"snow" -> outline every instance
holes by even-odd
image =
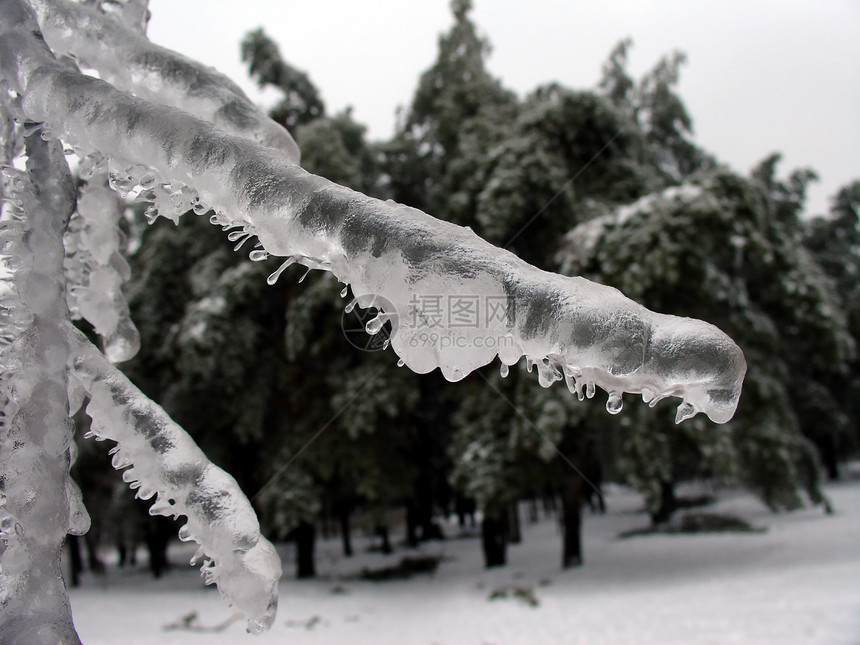
[[[554,519],[544,519],[533,525],[524,520],[524,541],[509,548],[509,566],[489,571],[482,569],[479,540],[475,536],[427,543],[417,553],[445,556],[435,574],[419,574],[408,580],[373,582],[356,579],[361,569],[391,565],[415,551],[397,549],[390,557],[359,548],[354,558],[341,558],[338,538],[318,543],[319,580],[281,580],[281,610],[270,632],[251,639],[238,620],[220,632],[198,633],[163,628],[196,611],[201,625],[216,626],[230,619],[216,595],[201,587],[195,571],[181,567],[157,582],[142,570],[131,572],[110,568],[105,579],[84,576],[84,586],[70,591],[76,625],[84,643],[95,645],[121,642],[130,645],[158,642],[168,645],[254,643],[385,645],[514,645],[540,643],[578,644],[695,645],[720,644],[857,645],[860,634],[860,478],[826,487],[837,512],[829,517],[816,508],[774,516],[749,494],[725,490],[710,511],[737,515],[767,532],[687,535],[657,535],[619,539],[620,532],[648,525],[639,498],[628,490],[610,486],[606,494],[609,510],[605,516],[587,516],[584,525],[584,567],[560,571],[560,538]],[[513,595],[514,588],[531,588],[539,604],[534,607]],[[175,563],[188,554],[179,548],[171,553]],[[489,600],[491,592],[505,590],[508,597]],[[458,529],[451,524],[446,533],[457,537]]]

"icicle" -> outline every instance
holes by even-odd
[[[540,385],[545,388],[550,387],[555,382],[562,379],[562,375],[554,365],[548,362],[541,361],[535,363],[538,373],[538,380]]]
[[[697,411],[693,405],[689,402],[685,401],[678,406],[675,418],[675,424],[680,423],[683,421],[696,415]]]
[[[582,377],[581,373],[569,366],[564,366],[563,373],[565,384],[569,392],[576,395],[580,402],[584,399],[580,383],[578,379]]]
[[[173,506],[159,495],[158,499],[155,501],[149,509],[149,515],[153,516],[157,515],[168,516],[172,515]]]
[[[402,358],[397,361],[397,367],[402,367],[405,365],[405,361]]]
[[[204,203],[199,200],[199,198],[194,198],[192,201],[192,210],[195,214],[199,216],[203,215],[210,210]]]
[[[250,252],[249,257],[250,260],[256,262],[263,261],[268,259],[269,255],[267,251],[257,249],[259,250],[254,250]]]
[[[111,461],[112,467],[117,470],[121,470],[131,465],[131,461],[121,453],[116,453],[113,457]]]
[[[67,489],[66,494],[69,504],[69,520],[68,533],[72,535],[83,535],[90,529],[91,523],[91,519],[84,504],[81,491],[76,482],[70,478],[67,480]]]
[[[234,252],[239,250],[243,246],[246,241],[252,237],[252,233],[247,232],[243,227],[243,229],[230,232],[227,237],[228,241],[234,242],[238,242],[233,249]]]
[[[650,408],[654,408],[657,404],[668,396],[667,394],[662,394],[662,393],[654,396],[649,400],[648,404]]]
[[[387,350],[389,348],[390,344],[390,338],[387,338],[383,343],[383,347],[382,345],[383,350]]]
[[[359,299],[355,298],[346,305],[344,309],[345,313],[348,314],[352,313]]]
[[[311,271],[313,267],[308,267],[301,277],[298,279],[298,283],[302,283]]]
[[[285,269],[295,262],[295,258],[289,256],[280,266],[278,269],[267,277],[267,284],[274,285],[277,281]]]
[[[190,565],[195,566],[205,554],[205,551],[203,547],[199,547],[195,553],[190,560]]]
[[[152,498],[156,494],[156,490],[141,485],[136,493],[135,497],[144,500],[148,500]]]
[[[621,396],[616,392],[610,392],[606,404],[606,409],[609,413],[614,415],[620,413],[623,407],[623,400]]]
[[[347,296],[348,292],[348,286],[346,286],[341,290],[340,295],[341,298],[345,298]]]
[[[506,378],[509,374],[509,366],[505,363],[501,363],[500,368],[500,374],[502,378]]]
[[[380,313],[372,319],[366,323],[365,328],[366,333],[370,335],[374,335],[380,332],[388,318],[386,314]]]

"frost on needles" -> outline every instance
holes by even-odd
[[[188,210],[206,215],[240,246],[252,239],[251,259],[282,258],[271,283],[290,262],[333,272],[356,296],[347,306],[376,307],[381,313],[367,325],[370,334],[391,322],[391,347],[403,364],[422,374],[437,368],[452,382],[499,357],[503,374],[523,357],[545,388],[561,380],[580,399],[593,396],[597,387],[608,392],[607,411],[620,412],[623,393],[636,393],[652,405],[665,397],[679,397],[678,422],[703,411],[713,422],[726,423],[735,411],[746,367],[741,350],[721,331],[705,322],[653,313],[607,286],[542,271],[462,228],[400,204],[376,200],[310,174],[297,165],[298,150],[288,133],[261,114],[232,82],[209,69],[149,43],[133,21],[106,14],[95,5],[53,0],[5,0],[0,6],[0,72],[3,84],[3,198],[6,202],[0,233],[5,265],[0,363],[3,367],[2,469],[3,494],[0,527],[6,546],[3,555],[0,636],[10,643],[21,613],[40,592],[38,585],[15,577],[16,563],[56,570],[64,533],[85,530],[81,507],[68,477],[71,447],[68,417],[88,397],[94,437],[117,442],[113,463],[144,498],[156,497],[151,512],[189,517],[180,537],[200,541],[206,581],[216,582],[227,600],[248,615],[250,631],[264,631],[273,621],[280,566],[271,545],[262,537],[250,506],[233,479],[213,466],[185,433],[109,364],[133,356],[138,340],[119,287],[129,272],[117,249],[117,197],[150,201],[148,216],[175,219]],[[50,558],[40,559],[26,538],[47,531],[44,516],[28,514],[27,496],[45,485],[66,510],[60,525],[50,527]],[[454,297],[495,303],[473,326],[442,316],[428,334],[431,298]],[[21,412],[46,390],[60,425],[26,429],[32,419]],[[42,621],[74,633],[64,592],[54,579],[54,618]],[[64,151],[81,158],[80,173],[88,181],[77,200],[69,192]],[[71,316],[88,318],[103,338],[104,354],[73,330]],[[22,144],[27,135],[54,150],[48,163]],[[48,483],[36,467],[47,459],[56,474]],[[96,69],[101,79],[83,74],[77,66]],[[50,292],[33,290],[38,277]],[[25,158],[29,172],[18,169],[17,158]],[[12,368],[35,362],[12,377]],[[40,259],[50,249],[52,264]]]

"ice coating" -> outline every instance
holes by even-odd
[[[91,434],[99,439],[108,439],[118,444],[111,450],[114,468],[123,469],[123,478],[142,499],[156,498],[149,513],[176,517],[183,515],[189,519],[179,532],[181,541],[195,540],[201,545],[193,562],[203,558],[201,572],[207,584],[215,583],[225,600],[248,616],[248,632],[260,633],[270,628],[277,609],[277,586],[281,572],[280,561],[272,545],[260,534],[258,521],[250,504],[233,478],[210,462],[186,432],[168,417],[164,410],[147,398],[85,340],[81,338],[80,351],[73,362],[75,374],[91,399],[85,410],[92,419]]]
[[[149,0],[125,0],[118,2],[115,0],[99,0],[98,4],[101,10],[109,13],[114,16],[123,24],[130,29],[141,34],[146,34],[147,27],[150,17],[150,13],[148,7]]]
[[[60,553],[66,532],[81,533],[89,528],[89,519],[69,472],[72,428],[67,403],[68,314],[62,281],[62,232],[75,205],[74,184],[58,141],[44,141],[36,132],[24,140],[27,157],[26,172],[10,168],[8,155],[4,160],[3,196],[13,207],[0,223],[0,250],[8,276],[2,304],[5,311],[0,323],[0,400],[3,409],[0,418],[0,623],[0,642],[7,644],[78,643],[62,577]],[[3,127],[3,153],[17,148],[21,128]],[[0,120],[9,123],[7,111],[0,107]]]
[[[131,359],[139,351],[140,341],[138,332],[130,318],[128,307],[120,287],[130,276],[130,269],[121,254],[121,236],[117,225],[125,206],[115,191],[108,187],[108,182],[117,183],[121,180],[100,174],[94,176],[81,190],[76,212],[72,216],[64,238],[66,253],[65,267],[67,300],[73,320],[83,318],[90,322],[102,339],[106,356],[114,363]]]
[[[372,199],[304,171],[274,151],[232,136],[188,115],[126,95],[102,81],[68,71],[30,47],[43,61],[21,80],[26,89],[21,107],[30,118],[40,120],[77,148],[103,153],[116,169],[142,163],[177,194],[186,191],[186,200],[217,211],[213,221],[227,228],[240,227],[243,235],[258,237],[261,247],[252,253],[252,259],[264,259],[268,254],[294,259],[310,267],[330,269],[341,281],[350,284],[360,306],[368,306],[379,296],[389,303],[397,322],[390,344],[407,366],[422,374],[438,367],[449,380],[457,380],[498,356],[510,365],[524,355],[534,360],[543,386],[562,379],[579,395],[598,385],[615,398],[626,392],[641,393],[649,403],[669,396],[680,396],[679,420],[701,411],[717,422],[726,422],[734,413],[746,366],[740,349],[724,334],[707,323],[652,313],[610,287],[541,271],[479,238],[468,229],[434,219],[423,212],[402,205]],[[473,328],[442,325],[428,343],[422,301],[431,296],[494,299],[505,304],[492,323]]]
[[[263,145],[281,150],[288,158],[298,164],[300,156],[299,148],[288,131],[255,106],[235,83],[216,70],[152,43],[143,34],[141,28],[128,28],[116,17],[98,10],[95,6],[64,0],[31,0],[30,4],[36,11],[43,36],[56,56],[70,55],[86,67],[97,70],[100,76],[117,87],[155,102],[180,108],[237,135],[249,138]]]

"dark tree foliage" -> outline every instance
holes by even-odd
[[[844,375],[855,350],[832,283],[799,240],[801,195],[758,168],[748,180],[724,168],[695,175],[682,187],[666,189],[578,228],[570,237],[571,248],[564,253],[564,268],[615,284],[633,298],[652,304],[658,311],[707,319],[728,332],[744,350],[749,368],[740,405],[734,420],[719,429],[697,419],[677,427],[637,408],[624,418],[623,452],[628,479],[645,492],[656,514],[668,486],[698,473],[736,474],[774,508],[793,508],[801,504],[796,488],[804,489],[815,502],[821,501],[815,453],[806,438],[818,432],[819,425],[804,426],[809,395],[830,378]],[[826,424],[838,417],[838,407],[817,420]]]
[[[248,63],[250,75],[255,79],[260,87],[270,86],[281,91],[284,95],[280,102],[271,110],[271,117],[291,130],[322,116],[325,111],[324,104],[315,85],[311,82],[307,74],[291,66],[282,59],[277,44],[266,35],[261,27],[246,35],[241,44],[241,56],[243,62]]]
[[[849,330],[856,347],[860,347],[860,181],[855,181],[842,188],[833,199],[829,216],[819,216],[808,222],[803,232],[804,242],[823,269],[835,281],[836,290],[847,319]],[[830,477],[835,479],[839,476],[838,461],[844,455],[854,453],[860,448],[860,363],[856,354],[850,363],[848,374],[834,374],[824,375],[806,415],[808,426],[815,426],[819,418],[828,419],[828,424],[818,424],[819,430],[815,439],[823,457]],[[830,413],[823,416],[820,408],[824,408]]]

